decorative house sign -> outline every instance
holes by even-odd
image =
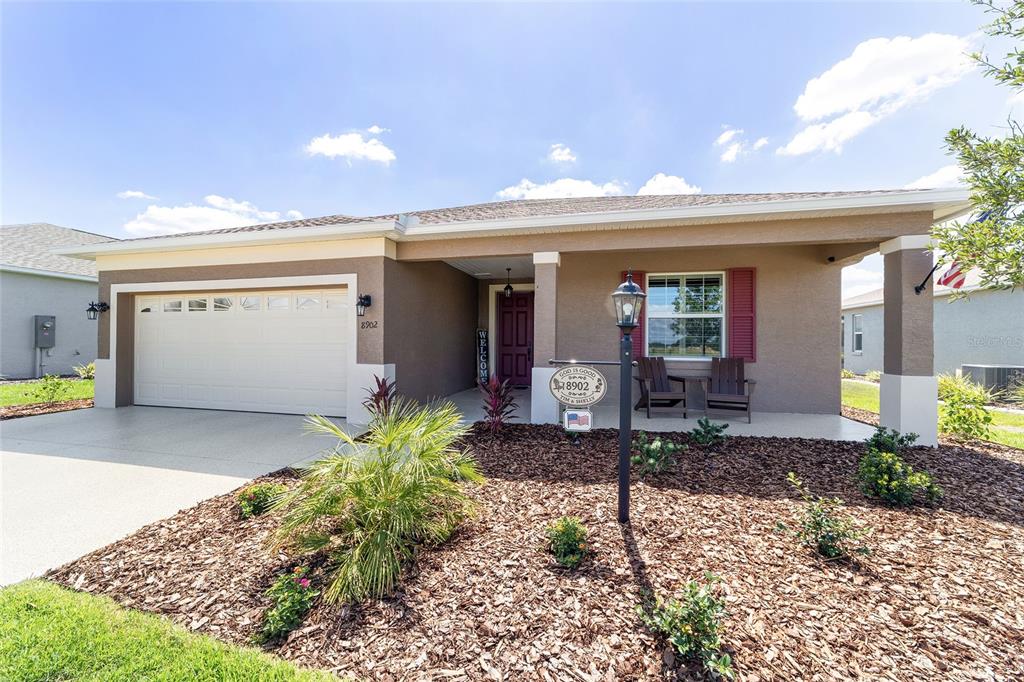
[[[489,380],[488,333],[486,329],[477,329],[477,355],[478,381],[482,384],[487,384]]]
[[[567,365],[555,372],[551,377],[549,383],[549,388],[553,397],[568,408],[583,408],[595,404],[604,398],[607,388],[607,384],[603,375],[596,369],[581,365]]]

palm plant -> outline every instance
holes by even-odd
[[[422,407],[398,397],[387,411],[378,415],[358,441],[328,419],[315,415],[307,417],[308,432],[335,437],[339,442],[332,452],[303,471],[301,483],[274,505],[284,511],[282,522],[272,539],[273,546],[303,552],[326,551],[332,561],[324,600],[353,602],[386,595],[394,591],[403,570],[421,544],[442,544],[473,510],[473,504],[459,483],[483,481],[473,458],[457,444],[467,431],[456,408],[450,403]]]

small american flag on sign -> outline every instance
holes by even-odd
[[[590,417],[587,413],[569,412],[567,414],[567,424],[570,426],[590,426]]]
[[[950,267],[937,281],[938,285],[946,286],[955,289],[961,288],[965,282],[966,274],[962,269],[958,262],[954,261]]]

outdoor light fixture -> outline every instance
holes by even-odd
[[[616,323],[622,332],[619,357],[620,371],[619,422],[618,493],[618,522],[624,524],[629,522],[630,488],[631,421],[633,348],[631,331],[638,326],[638,319],[643,307],[646,295],[640,287],[633,282],[631,269],[628,269],[626,280],[611,295],[616,313]]]
[[[370,307],[372,303],[371,295],[366,294],[357,296],[356,309],[357,316],[361,317],[365,315],[366,308]]]
[[[86,312],[87,312],[87,318],[93,321],[97,320],[99,313],[105,312],[109,310],[109,305],[104,302],[90,302]]]
[[[506,268],[507,274],[507,283],[503,290],[505,298],[511,298],[514,291],[510,281],[510,276],[511,268]]]
[[[627,273],[627,279],[611,294],[615,308],[617,324],[626,334],[638,325],[638,319],[642,309],[646,295],[638,285],[633,282],[631,270]]]

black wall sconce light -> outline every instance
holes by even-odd
[[[104,302],[90,302],[86,312],[88,320],[97,320],[99,314],[109,310],[109,305]]]
[[[365,310],[372,305],[372,300],[371,296],[367,294],[357,296],[356,307],[356,314],[361,317],[365,315]]]

